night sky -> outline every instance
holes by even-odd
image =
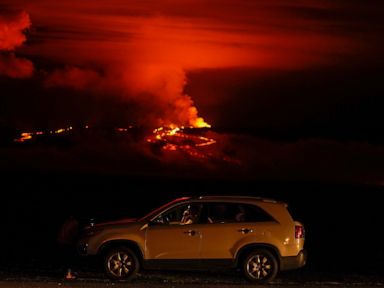
[[[209,123],[214,131],[221,132],[217,140],[240,159],[246,172],[261,178],[347,182],[383,184],[384,158],[382,128],[382,85],[384,5],[381,1],[368,1],[364,5],[357,1],[209,1],[129,1],[94,1],[90,2],[66,1],[62,3],[47,1],[2,1],[0,5],[0,71],[1,99],[0,120],[1,127],[24,132],[73,126],[123,127],[135,125],[153,128],[169,124],[191,126]]]
[[[131,188],[143,191],[154,183],[164,190],[176,179],[185,192],[195,190],[217,193],[233,189],[251,191],[256,183],[294,183],[313,205],[308,189],[321,196],[322,185],[339,185],[381,188],[384,183],[383,89],[384,39],[384,2],[380,0],[357,1],[345,0],[272,1],[226,0],[150,0],[146,1],[104,0],[83,1],[19,0],[0,0],[0,143],[1,171],[27,200],[18,204],[31,211],[26,202],[55,201],[54,197],[43,200],[43,194],[55,187],[59,196],[70,190],[72,202],[82,192],[81,204],[93,192],[87,191],[87,181],[93,181],[91,187],[104,192],[115,189],[121,194],[128,188],[120,176],[133,180]],[[150,146],[144,137],[155,128],[169,125],[204,128],[203,136],[216,141],[213,145],[196,149],[193,153],[188,150],[164,151]],[[22,146],[13,141],[21,132],[52,131],[73,126],[70,136]],[[125,137],[111,135],[110,130],[118,127],[141,127]],[[216,179],[231,182],[225,190],[217,189]],[[40,195],[34,199],[29,193],[30,185],[37,185]],[[344,188],[335,193],[366,193],[365,189],[349,190]],[[9,201],[8,216],[13,212],[16,198]],[[91,134],[83,132],[85,126],[95,128]],[[332,195],[341,186],[334,186],[326,195]],[[277,196],[288,199],[290,195],[280,191]],[[376,215],[371,214],[365,218],[372,222]],[[303,216],[310,212],[310,207],[302,210]],[[171,196],[179,196],[173,186]],[[357,196],[350,202],[356,205],[359,201]],[[329,210],[337,214],[335,206]],[[353,214],[354,208],[345,210]],[[116,181],[109,186],[110,179]]]

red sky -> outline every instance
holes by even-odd
[[[383,56],[384,2],[380,0],[359,1],[355,0],[274,0],[181,0],[95,0],[91,1],[11,0],[0,0],[0,125],[34,130],[49,129],[80,123],[102,123],[108,126],[149,123],[154,126],[171,123],[193,125],[203,118],[215,127],[227,128],[238,133],[245,132],[270,139],[259,147],[247,138],[244,149],[239,148],[239,153],[253,163],[251,171],[270,171],[270,176],[290,171],[299,178],[324,177],[331,179],[342,177],[335,174],[353,167],[352,172],[345,172],[345,179],[357,179],[360,174],[365,180],[374,176],[376,182],[382,183],[383,160],[381,131],[384,119],[382,108],[384,104],[382,78]],[[328,170],[328,163],[334,164],[341,169]],[[312,173],[310,177],[305,177],[305,171]]]
[[[15,0],[8,3],[9,7],[26,11],[31,17],[33,28],[31,35],[33,41],[24,52],[34,56],[39,56],[73,65],[86,65],[94,62],[104,65],[157,65],[176,66],[186,69],[238,66],[244,66],[285,69],[306,67],[323,64],[335,64],[341,56],[346,58],[360,52],[364,47],[364,40],[369,38],[364,28],[365,24],[354,18],[357,9],[360,16],[375,16],[375,9],[368,7],[361,7],[348,1],[303,1],[241,1],[227,0],[206,2],[201,0],[187,1],[124,1],[120,0],[104,1],[73,1],[57,2],[38,0],[33,2]]]
[[[366,61],[379,51],[375,43],[380,24],[377,3],[375,7],[359,5],[356,1],[292,1],[284,0],[272,1],[221,0],[209,1],[197,0],[177,1],[173,0],[151,1],[96,0],[91,1],[1,0],[0,7],[4,7],[0,23],[3,27],[10,23],[9,35],[3,34],[3,38],[16,39],[14,43],[2,44],[0,49],[5,51],[10,44],[13,50],[31,60],[16,58],[12,55],[0,58],[0,69],[9,70],[10,63],[27,64],[27,72],[22,69],[1,73],[13,77],[26,77],[32,74],[32,61],[38,66],[40,62],[49,64],[49,68],[39,67],[36,73],[44,73],[46,87],[60,86],[100,94],[116,94],[128,100],[150,102],[162,112],[152,116],[162,123],[194,124],[198,116],[193,103],[194,95],[185,95],[186,72],[204,69],[220,69],[232,67],[245,67],[270,70],[298,70],[337,66]],[[28,27],[29,18],[32,24],[27,33],[28,41],[22,46],[24,39],[21,30]]]

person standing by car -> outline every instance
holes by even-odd
[[[57,235],[56,242],[59,250],[60,256],[60,260],[62,261],[61,265],[65,270],[65,279],[70,280],[76,278],[73,272],[73,268],[77,256],[76,249],[76,242],[78,238],[80,230],[80,224],[78,220],[71,214],[63,223],[60,228]]]

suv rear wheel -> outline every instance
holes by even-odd
[[[130,249],[126,247],[117,247],[119,248],[114,248],[109,251],[106,255],[104,259],[104,269],[107,275],[110,279],[117,280],[129,280],[133,278],[139,269],[139,262],[137,257],[135,253]]]
[[[242,270],[244,274],[247,279],[253,282],[260,283],[266,283],[274,279],[278,272],[278,263],[276,257],[269,251],[265,249],[259,248],[261,249],[256,249],[249,253],[245,259],[242,266]]]

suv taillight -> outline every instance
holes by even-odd
[[[301,225],[295,225],[295,237],[296,239],[305,238],[305,231],[303,226]]]

